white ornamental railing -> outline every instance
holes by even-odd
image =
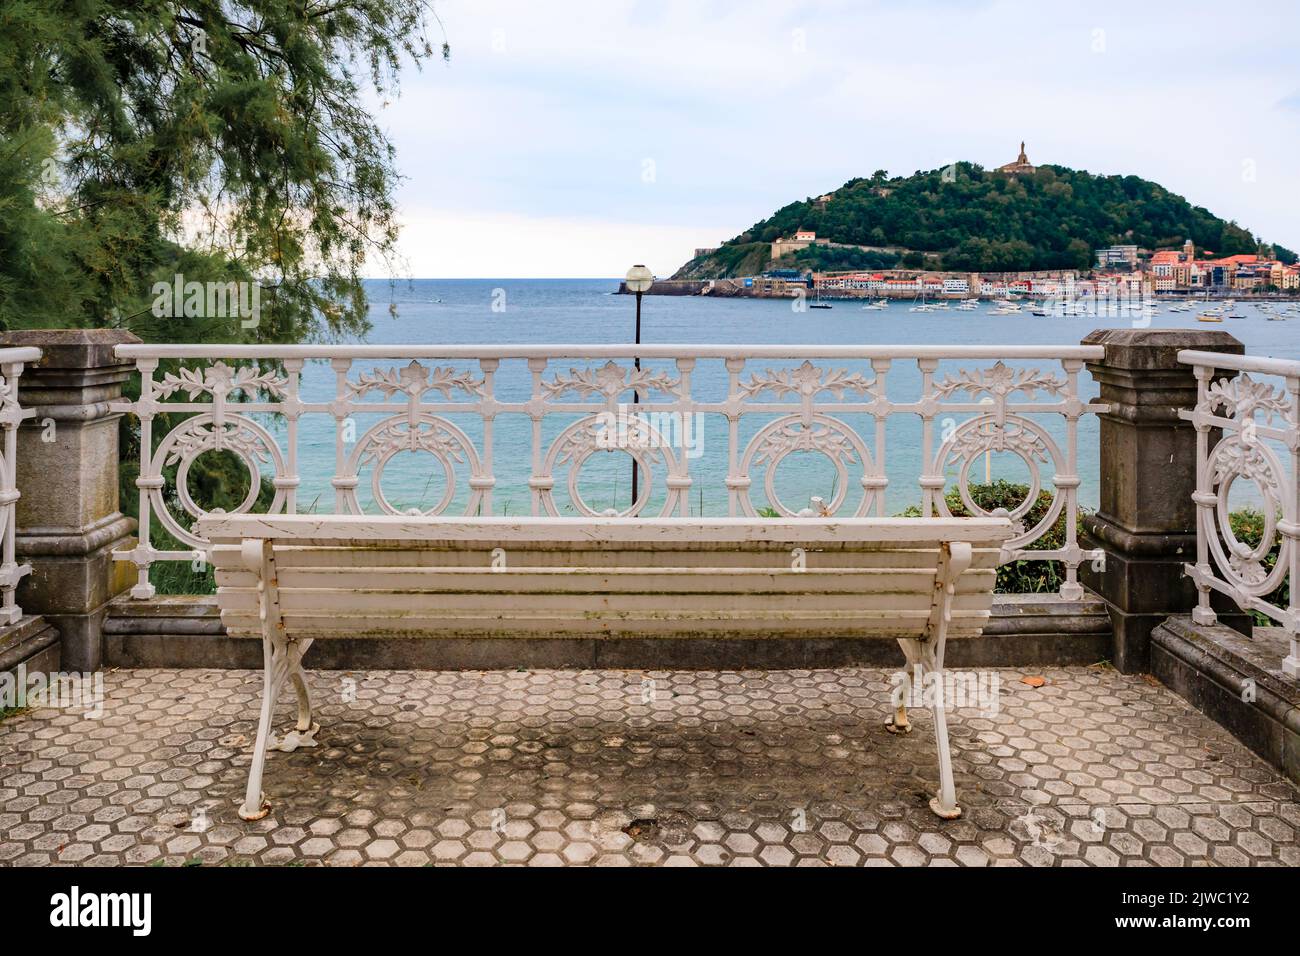
[[[1187,350],[1179,352],[1179,361],[1192,365],[1199,385],[1196,409],[1179,414],[1194,424],[1197,432],[1197,563],[1185,567],[1200,593],[1198,607],[1192,612],[1195,623],[1213,625],[1217,618],[1210,605],[1211,590],[1228,595],[1241,609],[1265,614],[1288,632],[1291,648],[1281,667],[1287,676],[1300,679],[1300,647],[1297,640],[1300,617],[1294,583],[1300,578],[1300,496],[1296,479],[1300,473],[1300,362]],[[1261,539],[1254,544],[1240,540],[1232,525],[1231,493],[1240,478],[1253,493],[1246,500],[1261,506]],[[1290,590],[1285,608],[1270,600],[1285,585]],[[1237,374],[1215,377],[1221,369]]]
[[[36,413],[32,410],[22,409],[19,398],[19,381],[24,365],[39,361],[42,353],[35,347],[0,348],[0,429],[4,430],[0,443],[0,625],[15,624],[23,615],[16,603],[15,592],[22,578],[31,572],[30,564],[19,565],[16,560],[16,507],[20,496],[17,487],[17,432],[22,422]]]
[[[1079,379],[1085,360],[1103,358],[1102,347],[586,346],[186,346],[126,345],[116,352],[135,361],[141,377],[139,400],[117,406],[140,419],[139,545],[116,555],[139,568],[134,597],[152,597],[148,574],[152,562],[203,560],[208,544],[189,529],[203,513],[188,489],[189,468],[202,453],[233,452],[253,476],[268,478],[274,489],[270,512],[468,514],[601,515],[782,514],[886,515],[890,475],[912,474],[910,497],[925,515],[950,513],[943,493],[951,481],[971,514],[985,514],[970,492],[994,455],[1009,454],[1030,494],[1008,513],[1020,526],[1002,558],[1052,560],[1064,565],[1063,597],[1079,599],[1078,566],[1103,557],[1077,545],[1079,419],[1106,407],[1080,398]],[[593,455],[620,450],[639,464],[640,483],[626,495],[607,477],[594,496],[581,473]],[[392,493],[385,472],[398,455],[423,452],[435,463]],[[831,463],[829,483],[794,462],[800,453],[818,453]],[[1064,515],[1065,530],[1058,547],[1033,547]],[[156,436],[154,422],[165,412],[187,416]],[[260,482],[252,480],[239,512],[253,508]],[[153,546],[160,526],[181,548]],[[796,491],[776,473],[788,461]],[[1028,518],[1046,489],[1052,503]]]

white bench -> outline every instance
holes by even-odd
[[[229,634],[263,639],[265,669],[260,721],[241,817],[258,820],[270,810],[261,788],[266,751],[315,745],[315,725],[301,660],[314,640],[340,638],[599,637],[777,638],[875,637],[899,640],[912,674],[919,664],[941,688],[945,640],[978,636],[988,619],[1001,544],[1013,533],[1008,518],[913,519],[757,518],[701,519],[432,518],[428,517],[210,515],[200,521],[198,532],[210,541],[222,618]],[[933,696],[941,787],[930,807],[944,819],[958,817],[942,694]],[[277,698],[286,681],[293,681],[299,705],[296,727],[282,738],[273,737],[270,727]],[[894,731],[910,730],[903,695],[889,724]]]

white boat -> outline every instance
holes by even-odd
[[[919,313],[927,313],[933,311],[934,307],[926,303],[924,291],[914,298],[914,303],[909,309],[910,312]]]

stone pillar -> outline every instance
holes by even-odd
[[[1177,352],[1184,349],[1244,354],[1244,346],[1229,333],[1211,329],[1098,329],[1082,340],[1084,345],[1103,345],[1106,357],[1087,366],[1100,388],[1100,400],[1111,406],[1100,418],[1100,498],[1098,511],[1082,520],[1081,546],[1106,550],[1105,569],[1081,566],[1082,582],[1107,601],[1114,628],[1113,664],[1124,673],[1148,671],[1150,632],[1172,614],[1188,614],[1197,602],[1197,590],[1183,572],[1183,564],[1196,561],[1196,432],[1192,424],[1177,417],[1180,409],[1193,409],[1197,399],[1197,382],[1191,367],[1178,363]],[[1225,608],[1224,623],[1243,627],[1246,617],[1234,608]]]
[[[19,430],[17,464],[17,555],[34,568],[18,590],[18,601],[25,613],[42,615],[61,632],[63,667],[84,672],[102,667],[102,625],[108,602],[131,585],[133,567],[113,562],[112,550],[130,546],[136,522],[119,512],[119,416],[111,410],[134,366],[113,356],[115,345],[140,341],[129,332],[117,330],[26,330],[0,334],[0,345],[35,346],[43,350],[43,360],[23,371],[21,402],[36,413]]]

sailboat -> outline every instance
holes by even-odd
[[[935,307],[926,303],[923,289],[914,301],[915,304],[909,308],[909,312],[933,312]]]

